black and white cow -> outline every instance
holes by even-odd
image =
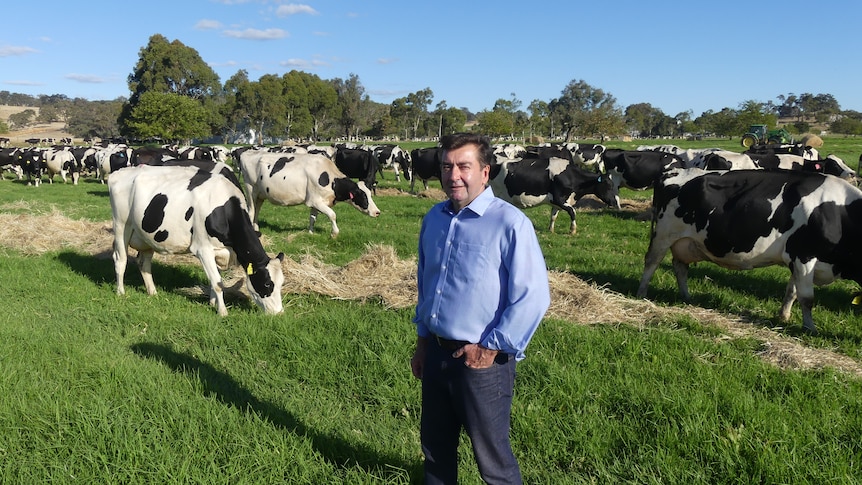
[[[304,204],[310,207],[309,232],[313,233],[317,214],[322,212],[329,217],[332,225],[331,237],[336,238],[340,230],[336,223],[336,215],[331,207],[337,202],[344,201],[371,217],[378,217],[380,212],[373,200],[370,192],[363,182],[358,183],[350,179],[337,168],[332,160],[323,155],[311,154],[286,154],[246,151],[240,155],[239,165],[243,176],[245,191],[253,224],[256,229],[261,206],[266,199],[276,205],[289,206]]]
[[[178,151],[172,149],[167,147],[149,146],[146,146],[133,149],[130,159],[130,164],[134,166],[141,165],[159,165],[166,161],[183,158]]]
[[[219,266],[239,264],[246,274],[246,287],[254,302],[269,315],[283,312],[281,289],[284,279],[281,263],[283,254],[270,259],[252,225],[243,194],[233,173],[223,163],[206,166],[143,166],[128,168],[112,173],[107,180],[113,219],[114,243],[113,257],[117,279],[117,294],[125,294],[124,281],[128,247],[138,249],[138,264],[148,295],[157,293],[150,268],[154,253],[168,254],[193,253],[200,261],[210,282],[210,302],[221,316],[227,315]]]
[[[348,177],[363,182],[375,195],[377,184],[376,176],[379,170],[378,158],[369,150],[358,148],[338,148],[334,158],[334,163],[341,172]]]
[[[378,169],[382,179],[383,177],[383,169],[392,167],[396,177],[396,181],[400,183],[400,172],[403,171],[408,181],[411,177],[410,172],[410,154],[397,145],[381,145],[374,148],[373,152],[378,161]]]
[[[792,304],[798,297],[802,311],[804,329],[810,332],[817,332],[812,316],[815,285],[827,285],[839,277],[862,283],[862,262],[857,253],[862,236],[862,191],[836,177],[811,172],[775,170],[704,171],[697,169],[673,169],[663,175],[654,192],[654,211],[649,248],[645,257],[644,270],[637,295],[645,298],[650,280],[669,249],[673,257],[673,266],[682,299],[688,300],[690,296],[687,284],[688,265],[701,261],[710,261],[726,268],[742,270],[774,265],[789,267],[791,274],[779,315],[782,320],[789,321]]]
[[[94,156],[96,164],[97,176],[102,184],[105,182],[110,174],[123,168],[132,166],[131,161],[132,149],[124,145],[110,145],[97,151]]]
[[[23,149],[15,147],[0,148],[0,169],[7,171],[13,172],[20,181],[23,177],[23,170],[19,162],[19,152]]]
[[[525,158],[492,165],[489,184],[496,196],[505,200],[520,208],[527,208],[546,203],[552,206],[549,231],[554,232],[555,221],[560,210],[566,211],[571,219],[570,234],[574,235],[576,231],[575,205],[579,199],[588,194],[594,194],[611,207],[620,208],[618,186],[605,174],[597,174],[584,169],[562,158]]]
[[[651,187],[664,171],[672,167],[682,167],[682,160],[677,156],[671,153],[657,150],[638,150],[608,149],[602,153],[602,162],[606,173],[611,175],[614,182],[635,190],[643,190]]]
[[[415,183],[417,179],[421,180],[425,189],[428,190],[428,180],[441,180],[441,166],[442,148],[438,147],[431,147],[427,148],[419,148],[412,150],[410,155],[411,163],[411,179],[410,192],[414,192]]]
[[[40,186],[45,168],[45,164],[41,149],[36,147],[31,147],[17,152],[17,163],[27,180],[27,185]]]
[[[572,154],[572,160],[588,167],[596,167],[600,172],[604,172],[605,170],[602,164],[602,154],[608,149],[603,145],[599,144],[571,143],[564,143],[563,146],[567,148]]]
[[[42,152],[49,183],[53,183],[54,176],[59,174],[65,184],[67,181],[67,174],[72,178],[73,185],[77,185],[79,180],[81,170],[71,150],[65,149],[50,148]]]

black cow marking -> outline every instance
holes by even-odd
[[[141,223],[141,226],[143,230],[149,233],[153,233],[157,231],[164,221],[165,213],[165,208],[168,202],[168,197],[164,194],[158,194],[152,198],[152,199],[144,211],[144,216]]]

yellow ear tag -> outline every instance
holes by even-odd
[[[852,305],[858,305],[862,304],[862,294],[855,296],[852,301]]]
[[[251,263],[249,263],[246,269],[248,275],[252,275],[254,272],[253,268]]]

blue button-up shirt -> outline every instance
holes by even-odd
[[[518,361],[524,358],[524,351],[550,304],[550,294],[547,269],[532,223],[521,210],[494,196],[491,189],[487,188],[460,212],[453,212],[449,201],[438,203],[424,217],[420,233],[418,253],[418,300],[414,319],[419,337],[427,337],[432,333],[443,338],[468,341],[485,347],[514,355]]]

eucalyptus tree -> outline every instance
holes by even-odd
[[[256,143],[260,144],[264,143],[264,137],[281,137],[286,126],[286,111],[284,107],[286,103],[283,91],[283,85],[281,77],[273,74],[265,74],[257,81],[237,84],[235,96],[235,109],[244,116],[248,123],[255,131],[257,138]]]
[[[550,110],[563,125],[562,128],[566,141],[571,141],[577,136],[584,137],[598,135],[609,135],[616,131],[623,129],[623,115],[620,109],[616,107],[616,98],[600,89],[591,86],[583,80],[571,80],[561,92],[561,96],[553,100],[549,103]]]
[[[207,102],[220,95],[222,90],[218,75],[213,70],[200,56],[196,50],[186,46],[178,40],[170,41],[160,34],[155,34],[149,38],[148,44],[139,51],[139,58],[132,72],[127,79],[131,94],[121,116],[120,125],[125,132],[129,127],[127,122],[132,111],[137,105],[144,94],[149,92],[174,94],[194,100],[201,106],[210,111],[206,121],[212,129],[223,122],[218,112],[217,103]],[[139,127],[142,120],[135,120]]]
[[[364,87],[356,74],[351,73],[347,79],[336,78],[330,81],[337,94],[338,103],[341,109],[340,123],[342,132],[348,139],[356,136],[360,130],[359,124],[360,120],[360,110],[362,101],[367,98]]]

